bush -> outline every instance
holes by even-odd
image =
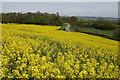
[[[93,23],[92,26],[93,27],[97,29],[101,29],[101,24],[97,23]]]
[[[104,21],[101,27],[101,29],[106,30],[114,30],[116,28],[115,24],[111,23],[113,22],[108,21]]]
[[[106,30],[112,30],[116,29],[116,25],[111,22],[107,20],[105,21],[104,21],[100,23],[96,22],[92,24],[92,28],[93,27],[97,29]]]
[[[114,31],[113,37],[114,35],[114,39],[118,40],[119,42],[120,40],[120,27],[118,28]]]

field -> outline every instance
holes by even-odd
[[[117,63],[118,53],[118,42],[113,40],[107,39],[101,37],[85,34],[84,33],[70,32],[58,30],[61,26],[46,26],[38,25],[12,24],[2,24],[2,47],[3,45],[2,52],[2,56],[1,54],[2,60],[2,69],[1,67],[2,78],[118,78],[118,71],[119,67]]]
[[[90,27],[87,27],[80,29],[80,32],[86,32],[95,34],[104,35],[112,37],[114,33],[114,30],[103,30],[97,29]]]

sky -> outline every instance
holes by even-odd
[[[2,2],[116,2],[120,1],[120,0],[2,0]]]
[[[15,2],[13,1],[15,0],[10,0],[14,2],[8,2],[7,1],[7,0],[6,1],[4,0],[2,3],[2,12],[36,12],[38,11],[43,12],[54,13],[58,12],[61,16],[97,16],[101,17],[99,16],[108,17],[118,17],[118,3],[116,2],[30,2],[31,1],[27,2]]]

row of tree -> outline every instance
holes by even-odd
[[[16,12],[10,13],[2,13],[2,23],[14,23],[27,24],[31,24],[46,25],[60,26],[64,26],[62,25],[67,22],[68,23],[70,23],[71,27],[70,26],[71,31],[80,31],[81,28],[86,27],[93,27],[97,29],[106,30],[114,30],[116,29],[117,31],[115,32],[119,31],[118,30],[116,25],[117,23],[114,23],[108,20],[103,19],[105,18],[100,18],[97,20],[93,22],[84,20],[83,19],[79,19],[76,17],[75,16],[67,17],[60,16],[59,13],[53,14],[55,13],[51,14],[47,13],[42,13],[38,11],[34,13],[30,12],[24,13],[18,12],[17,14]],[[118,35],[119,33],[114,33]],[[118,21],[119,25],[120,23]]]
[[[51,14],[47,13],[42,13],[38,11],[34,13],[29,12],[27,13],[19,13],[21,12],[15,13],[17,12],[11,13],[2,13],[2,23],[13,23],[28,24],[32,24],[47,25],[62,26],[64,22],[65,23],[67,22],[70,23],[73,30],[76,31],[83,27],[85,27],[85,21],[83,20],[78,20],[78,18],[73,16],[71,17],[63,17],[59,16],[59,13],[53,14],[55,13]]]
[[[113,30],[117,28],[117,27],[116,23],[114,23],[108,20],[106,20],[103,18],[98,18],[100,19],[96,20],[97,21],[93,23],[92,26],[93,27],[97,29],[106,30]]]
[[[81,19],[80,21],[77,17],[74,16],[70,17],[63,17],[59,16],[59,13],[53,14],[55,13],[51,14],[47,13],[42,13],[38,11],[34,13],[29,12],[27,13],[19,13],[21,12],[15,13],[17,12],[11,13],[2,13],[2,23],[13,23],[28,24],[33,24],[48,25],[54,25],[59,26],[63,25],[63,23],[67,22],[71,24],[72,28],[74,28],[75,31],[79,30],[79,28],[86,27],[93,27],[98,29],[107,30],[111,30],[116,28],[115,24],[107,20],[102,19],[104,18],[100,18],[95,22],[90,22],[94,24],[90,25],[88,22],[86,26],[86,21]]]
[[[54,14],[42,13],[38,11],[39,12],[33,13],[30,12],[26,13],[19,13],[21,12],[15,13],[16,12],[12,13],[2,13],[2,19],[3,17],[2,22],[3,23],[13,23],[28,24],[33,24],[48,25],[57,25],[57,26],[62,24],[60,18],[59,14],[58,13]]]

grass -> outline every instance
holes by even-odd
[[[103,30],[92,28],[84,27],[86,28],[83,28],[79,31],[84,32],[96,33],[105,35],[112,36],[114,32],[114,30]]]
[[[86,27],[82,28],[78,31],[86,33],[90,33],[94,35],[94,34],[97,35],[95,34],[102,36],[107,36],[112,38],[114,33],[114,30],[103,30],[97,29],[90,27]]]

